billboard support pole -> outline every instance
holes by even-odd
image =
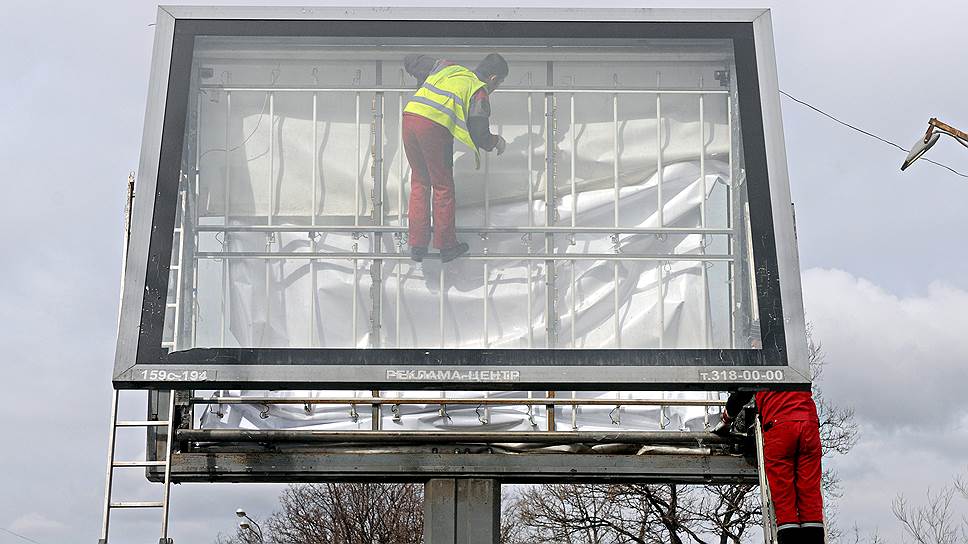
[[[436,544],[497,544],[500,540],[500,516],[501,504],[500,485],[495,479],[469,479],[435,478],[426,482],[424,490],[424,541]]]

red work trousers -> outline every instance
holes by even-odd
[[[822,453],[817,420],[799,421],[778,421],[764,432],[764,458],[769,486],[775,509],[777,527],[781,529],[785,526],[821,524],[823,520],[823,508],[821,492],[821,461]]]
[[[427,247],[430,241],[431,195],[432,197],[433,236],[434,248],[447,249],[457,245],[455,226],[455,194],[453,172],[453,154],[454,138],[448,129],[424,117],[411,114],[403,114],[403,144],[411,169],[409,208],[409,246],[414,247]]]

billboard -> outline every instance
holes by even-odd
[[[462,10],[459,20],[411,9],[180,8],[160,9],[122,302],[122,315],[114,377],[116,387],[439,389],[524,390],[534,388],[653,390],[664,388],[721,390],[733,387],[804,387],[809,383],[798,267],[768,13],[740,11],[566,10]],[[409,131],[404,112],[428,83],[418,66],[475,68],[493,52],[507,60],[508,76],[474,107],[485,108],[491,137],[507,143],[503,152],[475,150],[458,140],[440,168],[454,168],[452,194],[421,177],[420,135]],[[459,240],[467,250],[451,261],[447,252]],[[415,259],[412,249],[431,243],[427,257]],[[454,229],[447,226],[445,209],[453,210]]]

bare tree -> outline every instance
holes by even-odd
[[[262,523],[265,544],[420,544],[423,540],[422,490],[420,486],[411,484],[361,484],[355,483],[339,484],[327,483],[314,485],[292,485],[285,489],[279,498],[281,509]],[[237,535],[229,540],[222,536],[216,544],[255,544],[261,541],[252,531],[240,529]]]
[[[508,536],[504,543],[545,542],[608,544],[615,542],[666,543],[739,544],[746,541],[753,531],[762,527],[762,514],[758,487],[752,485],[703,486],[663,485],[586,485],[566,484],[529,487],[514,499],[518,537]],[[826,359],[821,344],[814,341],[808,328],[808,352],[811,365],[814,397],[818,410],[822,448],[825,456],[846,454],[856,444],[858,430],[852,408],[837,406],[826,399],[819,387]],[[822,481],[828,519],[840,495],[837,474],[830,469],[825,469]],[[829,522],[828,529],[832,541],[842,534]]]
[[[926,504],[912,505],[902,495],[898,495],[893,502],[892,508],[894,516],[900,523],[906,534],[917,544],[968,544],[968,520],[964,511],[957,517],[955,502],[958,499],[968,500],[968,481],[963,477],[957,477],[951,486],[946,486],[936,492],[928,489],[926,493]]]

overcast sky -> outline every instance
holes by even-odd
[[[56,2],[3,0],[0,18],[0,228],[0,339],[4,393],[0,410],[5,430],[0,462],[0,544],[26,542],[4,531],[15,531],[41,543],[93,543],[100,524],[117,307],[123,197],[126,174],[137,167],[155,15],[154,3],[135,1]],[[784,97],[783,112],[791,182],[796,208],[807,317],[825,348],[829,363],[823,386],[831,401],[856,407],[862,441],[848,457],[833,461],[844,483],[838,523],[880,529],[881,535],[900,543],[889,502],[899,492],[918,500],[928,486],[937,488],[968,468],[968,410],[964,401],[968,372],[968,236],[968,181],[923,161],[901,175],[902,152],[848,130]],[[781,89],[906,147],[922,133],[932,115],[968,130],[968,74],[958,42],[968,18],[968,2],[953,1],[785,1],[772,6]],[[261,516],[273,509],[276,486],[180,486],[173,491],[173,538],[180,543],[211,542],[217,531],[232,532],[237,505]],[[114,543],[136,542],[123,536],[136,528],[155,535],[157,512],[118,514]],[[929,156],[968,173],[968,152],[951,140],[941,140]],[[677,1],[647,3],[651,6],[742,7],[750,3]],[[135,473],[119,481],[121,494],[143,488]],[[506,2],[502,5],[579,6],[562,2]],[[138,456],[136,441],[130,441],[120,456]],[[636,6],[644,3],[598,2],[596,6]]]

